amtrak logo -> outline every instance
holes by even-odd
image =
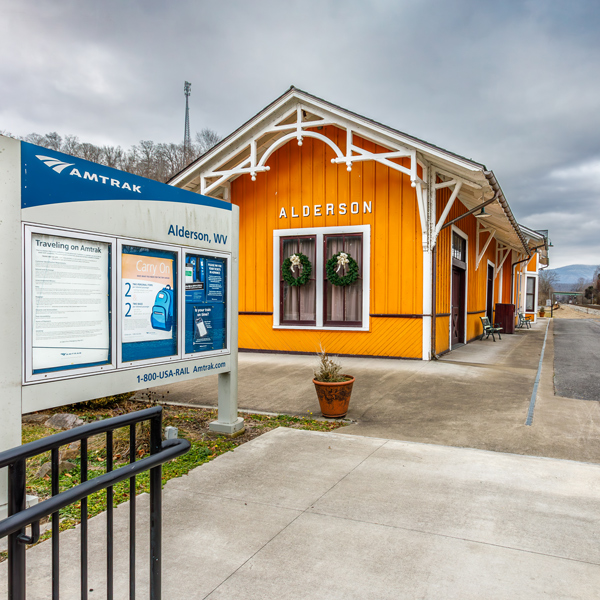
[[[66,167],[70,166],[74,166],[74,163],[67,163],[54,158],[41,155],[37,155],[35,156],[45,164],[50,167],[56,172],[61,173]]]
[[[140,185],[131,184],[126,181],[123,182],[117,179],[100,175],[96,173],[91,173],[85,170],[82,175],[78,168],[72,168],[67,174],[78,177],[81,179],[92,181],[96,183],[100,183],[121,189],[133,192],[142,193]],[[35,155],[38,159],[57,173],[61,173],[69,167],[74,167],[75,163],[68,163],[55,158],[42,155]]]

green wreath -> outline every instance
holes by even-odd
[[[331,257],[326,264],[326,272],[328,281],[334,285],[339,286],[347,286],[352,284],[358,279],[359,273],[359,267],[356,261],[347,253],[345,253],[348,259],[347,272],[344,276],[340,276],[336,271],[338,264],[338,259],[341,253],[341,252]]]
[[[291,257],[286,258],[283,262],[281,269],[283,280],[291,286],[303,286],[309,281],[312,270],[312,266],[308,257],[300,252],[295,254],[300,260],[300,264],[302,268],[301,273],[298,278],[295,278],[291,269],[292,265]]]

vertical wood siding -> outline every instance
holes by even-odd
[[[270,172],[258,174],[254,183],[248,174],[240,176],[230,184],[232,201],[240,207],[240,313],[271,313],[279,307],[273,307],[273,230],[278,229],[371,225],[370,314],[397,315],[422,313],[422,259],[421,234],[415,190],[411,186],[409,177],[372,161],[355,163],[350,174],[344,165],[331,164],[334,152],[319,140],[304,138],[302,147],[291,141],[279,149],[268,160]],[[422,320],[413,318],[370,317],[370,332],[272,329],[273,318],[269,315],[241,314],[238,343],[243,349],[313,352],[321,345],[333,353],[420,358],[422,350]],[[487,261],[496,262],[496,240],[492,241],[476,270],[476,235],[477,219],[471,215],[459,222],[457,227],[468,236],[467,283],[467,314],[467,325],[466,340],[472,339],[482,333],[480,317],[486,309]],[[450,313],[452,228],[447,228],[440,233],[437,244],[436,310],[440,316]],[[511,302],[511,255],[504,264],[501,290],[499,277],[495,278],[494,302]],[[436,318],[436,352],[448,350],[450,319],[447,315]],[[346,133],[332,125],[319,130],[345,151]],[[437,193],[437,215],[441,214],[451,192],[448,188]],[[372,152],[385,152],[384,148],[356,137],[355,144]],[[452,220],[468,211],[458,199],[447,217]],[[359,214],[351,214],[351,202],[359,203]],[[327,204],[334,204],[334,215],[327,214]],[[321,205],[321,216],[314,215],[314,205]],[[310,206],[310,216],[303,216],[303,206]],[[340,214],[340,204],[346,204],[346,215]],[[363,212],[364,203],[371,205],[371,212]],[[485,243],[487,234],[481,234],[481,248]],[[279,218],[281,208],[285,209],[287,217]],[[407,158],[396,162],[409,167]]]
[[[349,354],[388,357],[421,358],[422,349],[422,319],[384,318],[371,319],[371,332],[349,332],[325,330],[289,330],[272,328],[272,317],[268,315],[239,315],[239,347],[243,349],[314,353],[322,347],[335,354]]]
[[[268,160],[269,172],[258,174],[254,183],[248,174],[240,176],[230,184],[232,201],[240,207],[240,312],[273,312],[273,229],[279,229],[371,224],[370,314],[422,314],[422,261],[421,232],[415,191],[408,176],[372,161],[355,163],[350,174],[344,165],[331,164],[334,152],[319,140],[304,138],[302,147],[291,141],[279,149]],[[403,318],[370,318],[370,332],[273,330],[272,317],[261,315],[240,315],[240,348],[272,350],[314,352],[322,342],[329,352],[419,358],[422,352],[422,320]],[[318,131],[331,139],[344,151],[346,136],[339,128],[329,126]],[[386,149],[356,137],[353,143],[367,150],[382,153]],[[351,202],[359,202],[359,214],[350,214]],[[326,215],[326,204],[334,204],[334,214]],[[303,216],[302,209],[305,205],[311,207],[310,216]],[[321,205],[321,216],[314,216],[314,205]],[[371,212],[363,212],[364,202],[371,203]],[[346,215],[340,214],[340,203],[346,203]],[[282,207],[286,210],[287,218],[278,218]],[[408,167],[408,158],[396,161]],[[292,207],[299,216],[292,218]]]
[[[482,333],[481,317],[486,309],[487,289],[487,275],[488,259],[495,265],[496,259],[496,239],[490,243],[477,268],[477,246],[476,241],[477,219],[471,214],[457,223],[457,228],[468,236],[466,313],[477,313],[467,315],[467,324],[466,341],[471,340]],[[448,314],[451,310],[451,277],[452,267],[451,258],[452,228],[448,227],[440,233],[437,243],[437,272],[436,309],[438,314]],[[502,291],[499,287],[499,278],[495,278],[494,291],[494,302],[510,302],[510,256],[503,267]],[[436,351],[440,353],[449,348],[449,338],[450,318],[437,318],[436,337]],[[451,190],[444,188],[437,192],[437,215],[441,214],[451,194]],[[446,220],[452,220],[467,212],[467,208],[458,199],[454,204]],[[482,232],[480,236],[480,246],[482,249],[487,240],[488,233]]]

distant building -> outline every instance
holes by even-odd
[[[547,235],[519,226],[493,173],[483,165],[366,118],[293,87],[171,180],[172,185],[236,203],[240,208],[240,280],[239,347],[246,350],[312,353],[322,347],[339,354],[426,359],[476,339],[482,333],[481,316],[493,316],[495,303],[514,303],[536,319],[538,267],[547,263]],[[308,258],[312,271],[305,285],[289,285],[283,263],[299,253]],[[347,277],[355,263],[358,278],[349,285],[340,285],[339,277]],[[340,251],[356,262],[339,263]],[[300,267],[295,267],[293,277],[298,277]]]

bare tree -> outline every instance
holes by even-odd
[[[116,147],[112,146],[103,146],[102,149],[101,162],[105,165],[112,168],[121,168],[122,163],[124,154],[122,148],[119,146]]]
[[[576,284],[575,286],[577,292],[583,292],[586,287],[587,283],[587,282],[584,277],[579,277]]]
[[[165,181],[169,179],[174,175],[186,167],[185,161],[184,148],[183,143],[179,144],[169,143],[171,144],[161,144],[161,149],[163,156],[167,173],[168,173]]]
[[[215,131],[208,128],[204,128],[199,132],[197,132],[195,137],[196,155],[199,156],[205,153],[221,141],[222,137],[217,133]]]
[[[539,276],[539,298],[540,302],[545,302],[545,300],[552,298],[552,292],[554,291],[554,287],[557,282],[558,278],[557,272],[545,270],[540,271]]]
[[[60,150],[65,153],[74,156],[81,157],[80,148],[81,144],[78,137],[73,135],[66,135],[62,143]]]
[[[184,157],[183,143],[156,143],[151,140],[143,140],[129,149],[124,151],[120,146],[99,146],[86,142],[81,142],[77,136],[71,135],[60,136],[56,131],[43,135],[32,133],[23,138],[25,141],[54,150],[138,175],[164,182],[168,180],[187,166]],[[207,127],[196,134],[196,142],[192,146],[192,155],[194,159],[207,151],[220,141],[221,137],[215,132]],[[10,136],[8,132],[0,132],[2,134]]]
[[[30,143],[41,146],[46,147],[48,146],[44,143],[45,136],[35,133],[31,133],[26,136],[25,135],[24,141]]]
[[[84,159],[93,162],[100,162],[102,154],[101,148],[92,144],[88,143],[81,143],[80,146],[79,156]]]
[[[62,137],[56,132],[50,132],[43,137],[43,142],[44,147],[48,148],[53,150],[60,151],[62,146]]]

